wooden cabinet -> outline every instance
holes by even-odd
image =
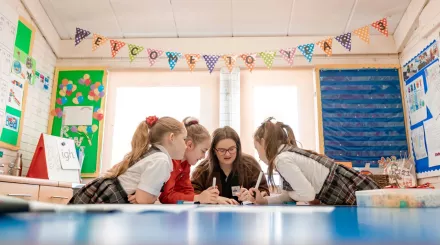
[[[21,198],[25,200],[36,201],[58,204],[67,204],[73,195],[73,190],[72,186],[78,187],[78,184],[74,184],[70,183],[53,181],[48,180],[31,178],[19,177],[4,175],[0,175],[0,195],[4,195],[14,197]]]

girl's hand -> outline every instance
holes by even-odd
[[[239,201],[244,202],[244,201],[248,201],[252,202],[253,197],[251,196],[249,191],[245,188],[242,187],[240,190],[240,191],[237,195]]]
[[[236,200],[223,197],[219,196],[218,195],[217,202],[218,204],[233,205],[237,205],[239,204]]]
[[[132,204],[138,204],[136,200],[136,198],[134,194],[132,195],[128,195],[128,201]]]
[[[267,200],[263,197],[261,192],[258,189],[252,188],[249,190],[252,196],[255,196],[254,203],[260,205],[266,205],[268,204]]]
[[[199,202],[203,204],[215,204],[217,203],[217,199],[219,195],[219,192],[217,188],[210,186],[212,187],[210,187],[201,193],[199,195],[195,196],[194,201]]]

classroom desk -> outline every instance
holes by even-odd
[[[164,212],[124,213],[25,213],[0,216],[0,244],[52,244],[56,245],[67,244],[155,244],[159,245],[180,244],[207,245],[216,244],[220,245],[235,244],[322,244],[365,245],[374,244],[401,245],[405,244],[436,245],[440,244],[440,209],[381,209],[346,207],[327,208],[319,207],[244,207],[224,208],[202,206],[176,214]]]

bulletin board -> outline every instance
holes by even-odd
[[[0,116],[0,147],[12,150],[19,150],[20,148],[21,137],[27,97],[28,85],[34,78],[33,74],[35,70],[36,63],[34,59],[30,58],[32,53],[35,31],[34,27],[22,17],[19,17],[16,29],[15,43],[13,49],[13,54],[8,64],[10,75],[6,81],[2,79],[0,85],[2,102],[0,106],[1,111]]]
[[[404,105],[402,97],[400,73],[398,65],[380,66],[375,67],[368,65],[359,67],[353,66],[342,67],[338,69],[332,68],[323,68],[317,69],[317,97],[319,125],[320,151],[336,161],[351,162],[353,167],[364,167],[367,162],[373,167],[379,166],[377,162],[381,157],[402,156],[408,153],[408,144]]]
[[[83,177],[97,177],[100,172],[101,150],[102,149],[103,125],[106,89],[106,79],[107,75],[106,68],[100,67],[96,68],[56,68],[53,89],[48,131],[51,135],[74,139],[78,154],[84,154],[84,158],[81,171]]]
[[[410,132],[411,144],[416,165],[416,171],[418,178],[422,178],[440,176],[440,71],[439,60],[438,41],[434,40],[417,55],[403,66],[403,76],[405,80],[405,100],[410,123]]]

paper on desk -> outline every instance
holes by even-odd
[[[428,156],[427,153],[425,145],[425,138],[424,129],[423,125],[419,127],[414,129],[415,130],[411,130],[411,137],[413,145],[415,156],[417,160],[425,158]]]
[[[438,166],[440,165],[440,120],[436,120],[432,118],[431,119],[424,121],[425,134],[428,154],[429,162],[429,167]]]

